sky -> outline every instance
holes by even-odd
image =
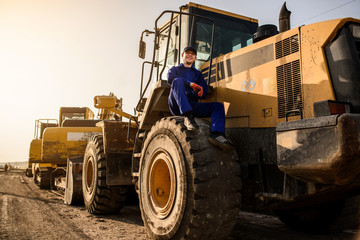
[[[111,91],[118,97],[123,97],[123,109],[132,115],[139,98],[139,92],[142,60],[138,58],[138,45],[141,33],[145,29],[153,29],[155,19],[165,10],[177,10],[189,1],[177,0],[134,0],[130,1],[114,0],[0,0],[0,126],[1,130],[0,145],[0,162],[27,161],[30,143],[34,136],[34,123],[36,119],[57,118],[60,106],[73,107],[90,107],[96,115],[97,111],[93,106],[93,96],[98,95],[108,95]],[[346,17],[360,18],[360,0],[287,0],[287,7],[291,12],[291,28],[325,20]],[[250,1],[238,0],[194,0],[196,3],[258,19],[260,24],[274,24],[278,26],[278,15],[284,0],[254,0]],[[152,45],[148,45],[147,56],[150,60]]]

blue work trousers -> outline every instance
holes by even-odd
[[[169,98],[169,104],[170,110],[173,115],[182,115],[187,112],[192,111],[194,117],[211,117],[211,132],[216,132],[225,133],[225,113],[223,104],[218,102],[200,103],[190,98],[190,100],[186,94],[187,92],[185,87],[186,81],[184,78],[179,77],[174,79],[172,83]]]

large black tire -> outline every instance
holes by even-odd
[[[28,167],[25,172],[25,175],[28,177],[33,177],[32,170],[31,166],[30,168]]]
[[[340,202],[329,203],[308,207],[303,208],[286,210],[276,211],[274,212],[278,215],[279,219],[289,227],[293,229],[305,232],[318,233],[324,232],[332,226],[337,220],[341,214],[344,206],[344,201],[338,201]]]
[[[103,139],[103,135],[94,135],[89,139],[85,152],[83,165],[82,184],[84,203],[88,212],[92,214],[110,214],[118,212],[123,206],[127,198],[128,186],[108,186],[106,183],[106,161],[104,152]]]
[[[222,239],[230,234],[239,213],[241,181],[239,176],[240,170],[235,150],[226,152],[210,144],[207,139],[210,131],[208,122],[200,119],[196,120],[200,127],[200,130],[189,131],[185,128],[182,117],[171,117],[162,119],[155,124],[147,135],[142,150],[139,183],[139,194],[141,214],[148,234],[153,239]]]
[[[52,170],[52,169],[47,170],[49,171],[40,171],[40,169],[36,169],[35,174],[33,176],[34,183],[41,189],[50,189],[50,177]]]

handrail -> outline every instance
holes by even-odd
[[[131,140],[130,137],[131,121],[132,119],[136,124],[139,129],[139,125],[135,117],[133,116],[132,115],[129,119],[128,128],[127,136],[127,140],[129,143],[133,143],[136,141]]]
[[[41,124],[44,123],[48,123],[46,124],[52,123],[49,121],[54,121],[54,124],[55,122],[57,126],[58,124],[58,120],[56,119],[38,119],[36,120],[35,121],[34,138],[35,139],[40,139],[41,137]]]
[[[162,75],[165,70],[168,56],[169,47],[171,32],[173,24],[172,25],[173,21],[174,13],[171,14],[170,24],[168,32],[168,36],[166,48],[164,63],[164,65],[159,75],[160,77],[160,81]],[[155,27],[157,30],[157,23],[156,21]]]
[[[152,62],[148,61],[144,61],[142,65],[142,70],[141,79],[140,94],[140,99],[141,97],[143,85],[144,72],[145,64],[152,64]],[[147,83],[146,88],[147,90],[148,85]],[[137,108],[136,110],[138,110]]]
[[[209,63],[210,65],[208,75],[208,84],[210,83],[211,73],[212,59],[213,53],[213,49],[215,33],[215,22],[213,19],[196,14],[191,13],[187,13],[180,11],[175,11],[167,10],[162,12],[156,20],[155,23],[155,37],[153,51],[153,56],[151,64],[152,64],[148,81],[145,88],[141,94],[140,92],[140,98],[136,107],[136,110],[138,110],[142,99],[143,99],[147,89],[150,84],[153,75],[154,67],[157,67],[158,63],[155,60],[156,56],[156,52],[159,47],[160,32],[159,31],[158,26],[158,22],[164,14],[171,13],[171,18],[169,31],[168,36],[168,40],[166,48],[165,63],[163,68],[160,73],[160,78],[156,81],[161,80],[161,76],[164,71],[166,67],[167,56],[169,45],[172,23],[174,16],[174,14],[179,14],[180,16],[185,15],[196,17],[203,19],[212,23],[211,49],[210,54],[210,59]],[[181,28],[180,29],[180,37],[181,35]],[[180,25],[181,26],[181,22]]]

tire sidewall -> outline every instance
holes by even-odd
[[[150,228],[150,233],[165,238],[172,238],[179,228],[180,227],[187,203],[186,204],[188,185],[186,181],[187,177],[187,167],[186,160],[179,142],[171,130],[164,128],[160,128],[149,137],[150,141],[146,142],[143,151],[143,157],[146,161],[142,162],[140,173],[140,182],[139,189],[140,205],[143,219],[146,223],[146,226]],[[176,184],[175,191],[175,198],[171,210],[165,218],[161,219],[153,212],[150,197],[148,185],[148,177],[152,162],[152,158],[160,152],[164,153],[169,161],[174,171]]]
[[[39,169],[36,169],[33,175],[33,180],[36,185],[39,185],[39,183],[37,179],[39,173]]]
[[[82,183],[83,197],[85,205],[86,206],[87,206],[91,205],[94,201],[95,194],[97,186],[96,182],[97,176],[97,168],[96,153],[96,149],[92,141],[88,143],[88,144],[85,152],[83,166]],[[87,170],[89,166],[90,162],[92,164],[93,168],[93,176],[92,178],[93,180],[91,189],[88,189],[87,184],[87,180],[88,174]]]

